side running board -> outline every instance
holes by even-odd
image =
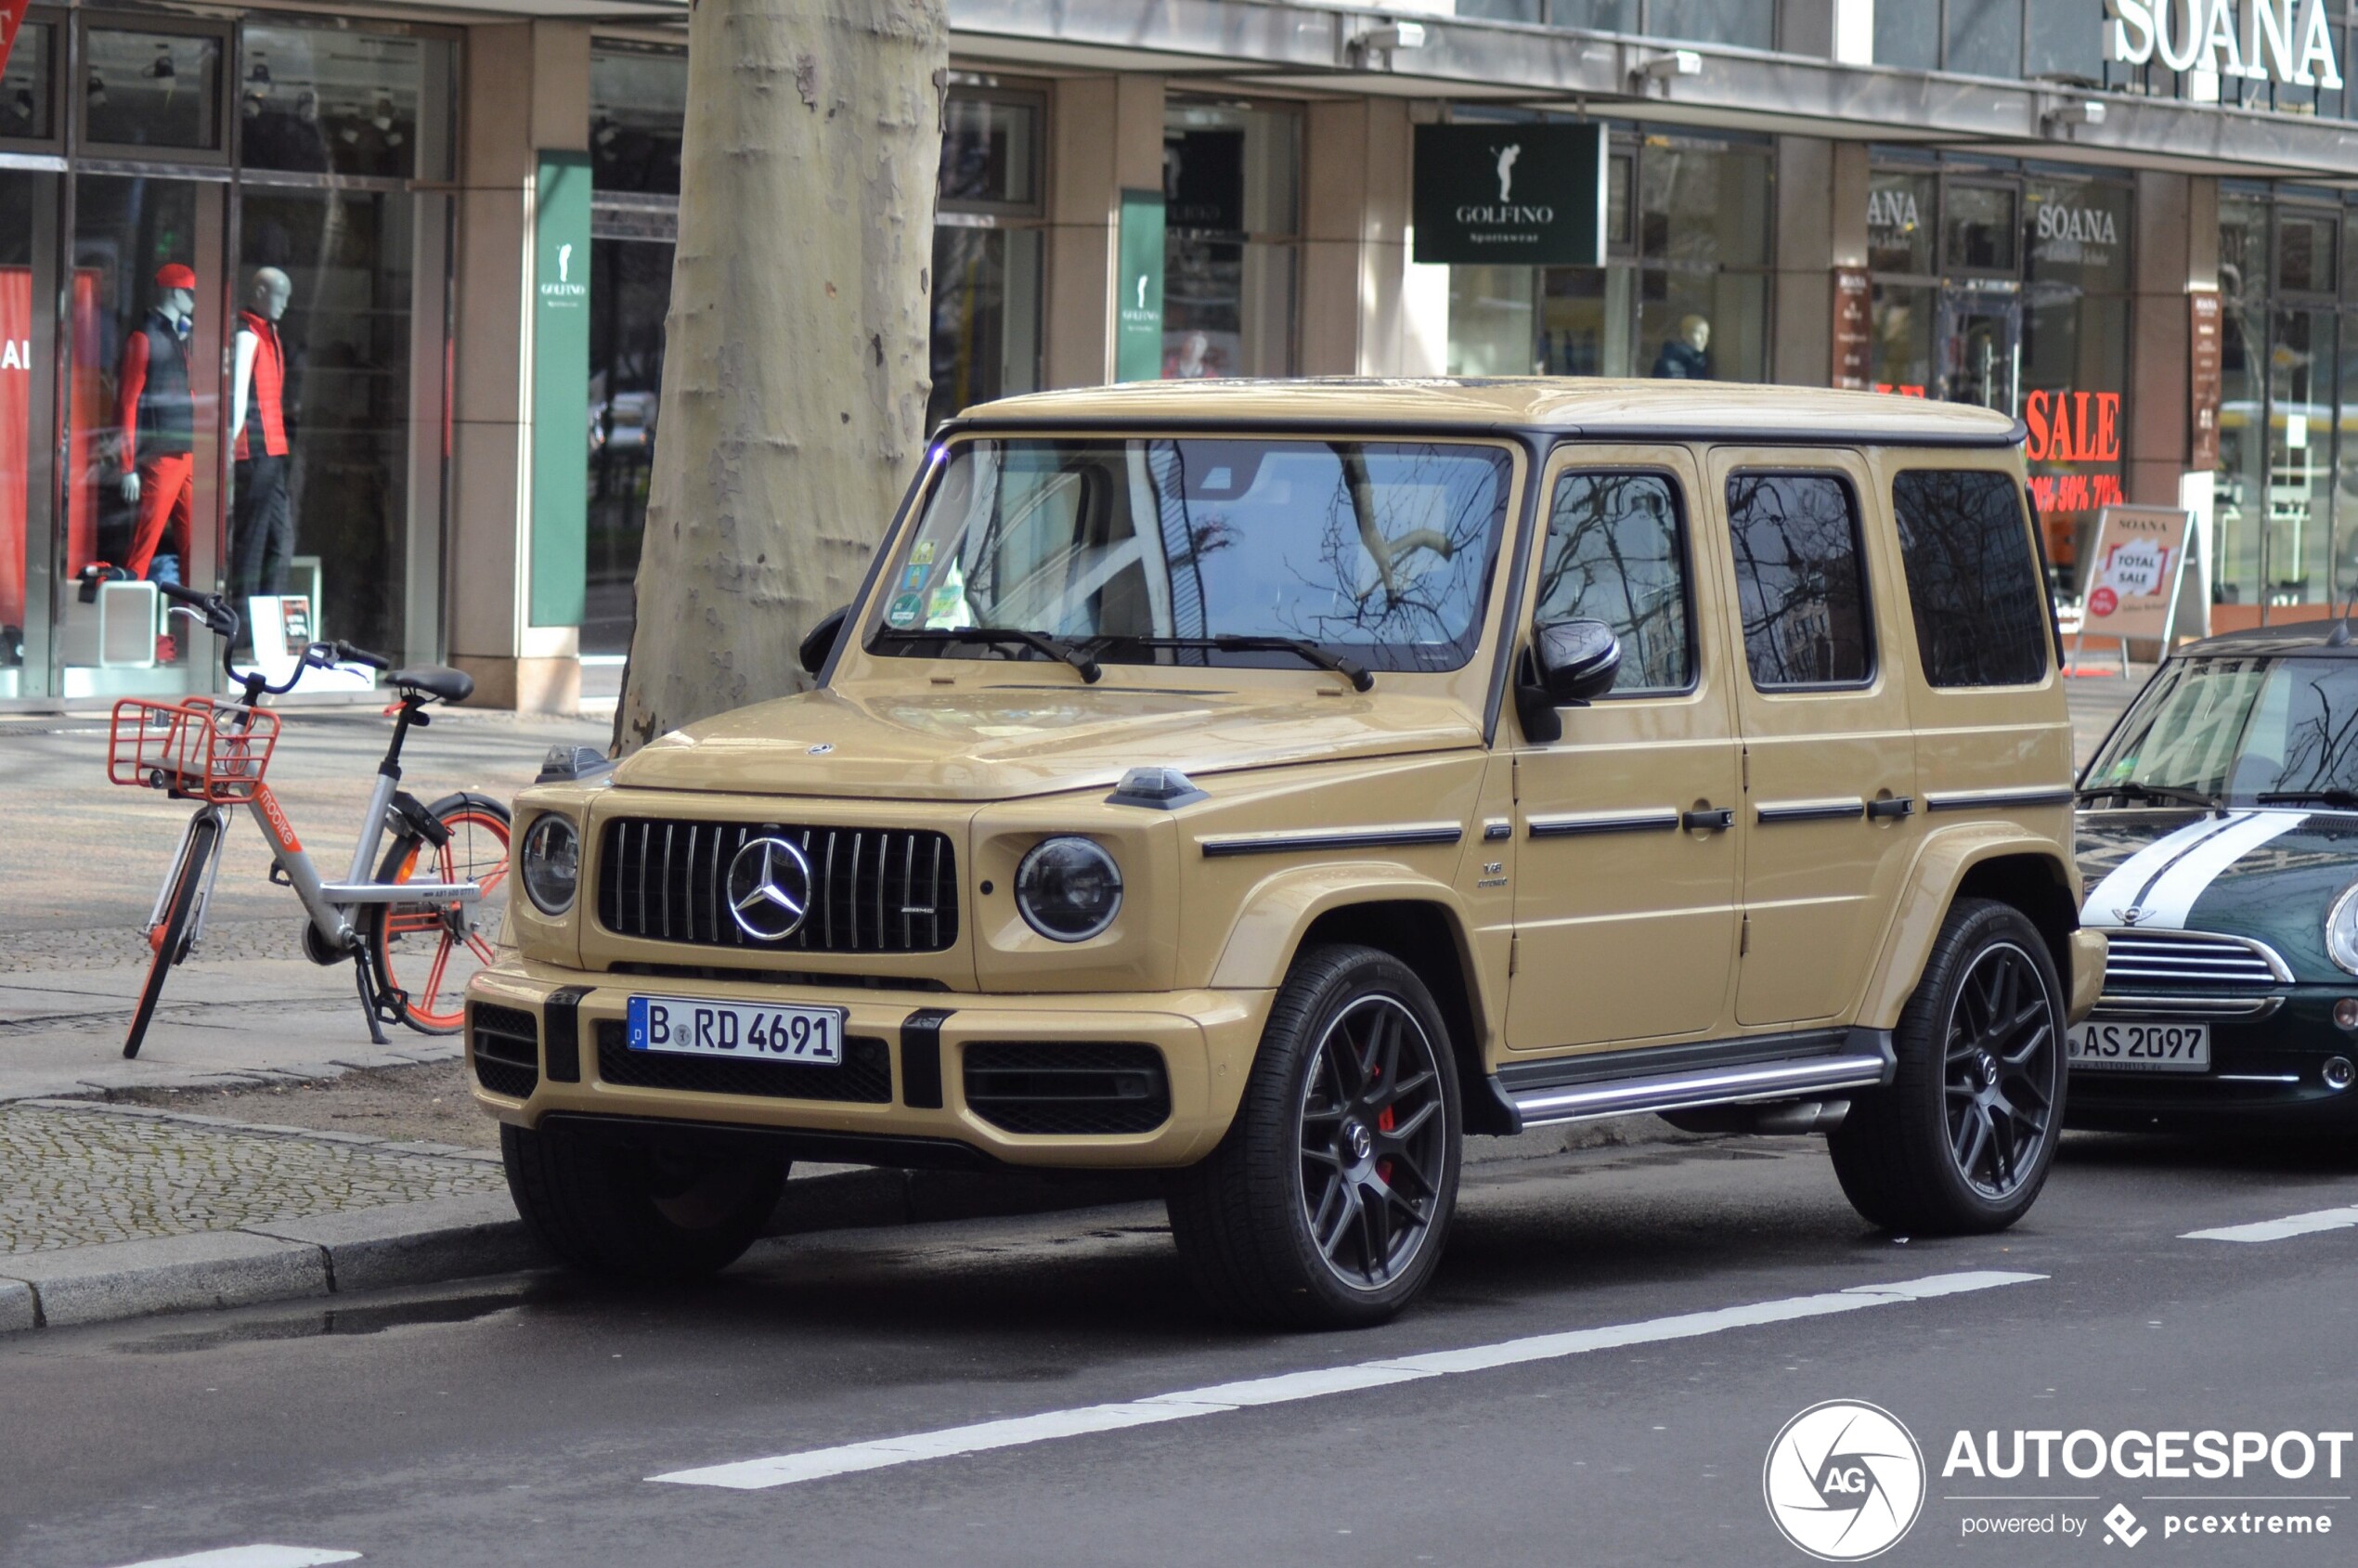
[[[1610,1116],[1813,1096],[1831,1092],[1880,1086],[1889,1082],[1897,1065],[1889,1031],[1854,1029],[1707,1043],[1615,1051],[1504,1067],[1494,1077],[1498,1098],[1513,1108],[1522,1128]]]

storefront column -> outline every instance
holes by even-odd
[[[1122,189],[1159,190],[1162,188],[1163,82],[1160,76],[1127,75],[1068,79],[1056,84],[1052,118],[1043,384],[1051,389],[1108,382],[1113,375],[1114,272],[1118,264],[1119,219]]]
[[[548,712],[573,712],[579,700],[578,628],[530,626],[533,188],[541,150],[587,150],[590,31],[586,23],[538,22],[471,29],[465,79],[468,102],[461,155],[452,437],[454,488],[450,551],[450,662],[474,677],[476,705]]]
[[[2218,280],[2218,184],[2214,178],[2145,171],[2136,175],[2130,362],[2124,484],[2127,499],[2141,505],[2185,505],[2192,432],[2190,402],[2191,292],[2216,288]],[[2208,493],[2210,475],[2204,473],[2196,488]]]
[[[1863,269],[1868,260],[1869,157],[1867,144],[1781,136],[1777,141],[1774,311],[1770,378],[1780,383],[1818,386],[1833,385],[1834,276],[1837,269]]]
[[[1382,98],[1313,104],[1306,114],[1303,175],[1304,202],[1299,360],[1303,374],[1393,375],[1431,373],[1411,350],[1403,310],[1408,251],[1412,131],[1408,100]]]

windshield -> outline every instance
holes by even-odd
[[[2343,658],[2224,657],[2177,661],[2167,666],[2090,768],[2085,781],[2091,789],[2126,784],[2161,790],[2192,791],[2239,805],[2264,804],[2270,797],[2313,797],[2358,793],[2358,660]]]
[[[1301,439],[975,440],[955,445],[927,499],[921,524],[895,572],[872,647],[880,654],[988,658],[1042,657],[1036,648],[948,634],[996,629],[1042,633],[1109,663],[1300,665],[1278,653],[1188,645],[1233,637],[1298,639],[1376,670],[1436,671],[1461,667],[1473,654],[1513,473],[1510,452],[1494,446],[1303,440]]]

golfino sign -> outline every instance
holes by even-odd
[[[2344,84],[2334,53],[2332,14],[2340,8],[2323,0],[2106,0],[2105,53],[2111,60],[2140,65],[2156,60],[2170,71],[2213,73],[2217,76],[2339,89]]]

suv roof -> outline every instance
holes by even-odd
[[[997,425],[1138,423],[1453,425],[1491,432],[1516,430],[1595,437],[1736,440],[1770,444],[1858,444],[1998,447],[2022,441],[2026,427],[1992,410],[1923,398],[1807,387],[1685,381],[1550,378],[1382,379],[1332,378],[1146,382],[1019,395],[979,405],[944,424],[944,431]]]
[[[2316,620],[2223,633],[2187,644],[2174,651],[2172,657],[2304,654],[2358,658],[2358,633],[2350,632],[2341,620]]]

